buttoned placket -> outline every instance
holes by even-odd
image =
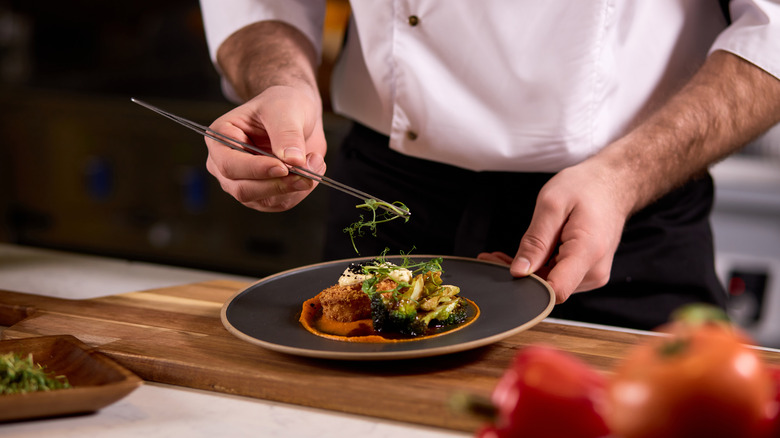
[[[408,16],[407,22],[410,27],[415,27],[420,24],[420,20],[419,16],[413,14]],[[418,137],[418,133],[411,129],[406,130],[406,138],[411,141],[415,141]]]

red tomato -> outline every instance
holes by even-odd
[[[673,323],[666,327],[671,336],[661,336],[635,348],[615,371],[608,390],[609,406],[607,421],[614,434],[622,438],[761,437],[760,429],[766,422],[775,394],[768,371],[754,350],[745,345],[746,338],[727,325],[710,323],[691,325],[683,323]]]
[[[602,376],[571,355],[547,346],[534,345],[526,348],[517,355],[512,366],[504,374],[492,394],[493,405],[498,409],[498,420],[495,425],[485,427],[478,433],[478,437],[489,438],[522,437],[545,438],[595,438],[608,435],[608,431],[601,412],[605,398],[606,381]]]

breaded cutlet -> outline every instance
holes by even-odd
[[[320,293],[319,298],[324,316],[339,322],[350,322],[371,317],[371,308],[369,296],[362,289],[362,284],[358,283],[346,286],[342,286],[337,284],[326,289]],[[376,291],[385,291],[394,289],[397,285],[393,280],[385,279],[376,284]]]
[[[341,322],[349,322],[361,319],[365,319],[371,316],[370,300],[368,296],[361,288],[361,283],[346,286],[342,286],[337,284],[322,291],[319,297],[323,312],[323,316]]]

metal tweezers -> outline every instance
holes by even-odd
[[[274,155],[263,150],[253,145],[245,143],[179,116],[172,114],[157,107],[137,99],[131,98],[132,102],[143,106],[200,134],[235,150],[255,155],[261,155],[278,159],[288,166],[289,172],[315,181],[365,201],[374,200],[379,203],[379,207],[395,215],[406,217],[410,216],[409,210],[381,200],[373,196],[325,176],[316,173],[302,167],[288,164]]]

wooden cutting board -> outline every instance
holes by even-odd
[[[372,362],[349,362],[302,358],[269,351],[235,338],[222,327],[219,314],[224,302],[248,284],[229,281],[214,281],[85,300],[68,300],[4,291],[0,291],[0,325],[7,326],[2,338],[11,339],[44,335],[70,334],[112,358],[145,380],[406,422],[471,432],[481,424],[478,419],[450,411],[446,403],[455,391],[466,391],[484,395],[489,394],[519,348],[534,343],[546,343],[573,353],[597,369],[609,371],[630,347],[650,335],[544,322],[529,330],[487,347],[440,357],[402,361]],[[780,364],[780,353],[763,350],[762,355],[771,363]]]

